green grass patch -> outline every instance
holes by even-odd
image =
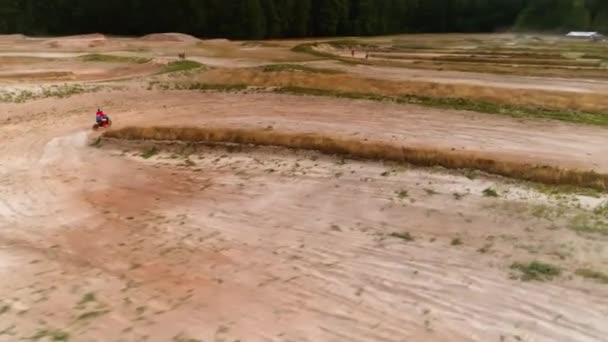
[[[414,104],[438,108],[473,111],[482,113],[506,115],[516,118],[549,119],[581,124],[585,124],[603,126],[608,126],[608,116],[606,113],[544,108],[493,103],[481,101],[459,98],[440,98],[426,97],[411,95],[389,96],[365,93],[345,92],[324,89],[297,87],[290,86],[277,88],[273,91],[280,93],[298,95],[323,96],[352,99],[360,99],[376,101],[390,101],[402,104]]]
[[[272,64],[270,65],[266,65],[258,68],[264,72],[302,72],[306,73],[327,74],[340,74],[345,72],[333,69],[321,68],[315,68],[303,65],[295,64]]]
[[[195,61],[187,60],[182,60],[178,61],[174,61],[167,64],[163,67],[160,73],[166,73],[183,72],[197,69],[204,68],[204,65]]]
[[[248,86],[244,84],[214,84],[198,82],[182,84],[176,84],[172,87],[177,90],[193,90],[208,91],[231,92],[238,92],[243,91],[248,89]]]
[[[151,59],[148,58],[138,57],[121,56],[100,54],[88,54],[79,58],[86,62],[97,62],[120,63],[144,64],[150,62]]]
[[[152,81],[154,82],[149,82],[148,89],[149,90],[156,88],[164,90],[194,90],[205,91],[228,92],[239,92],[247,90],[249,87],[244,84],[229,84],[207,83],[202,82],[180,83],[176,83],[162,82]]]
[[[546,119],[581,124],[601,126],[608,126],[608,114],[599,112],[588,112],[571,110],[512,105],[487,102],[460,98],[439,98],[408,95],[389,96],[369,93],[345,92],[334,90],[291,86],[273,88],[274,93],[307,96],[318,96],[366,100],[382,102],[393,102],[401,104],[412,104],[437,108],[470,111],[482,113],[506,115],[514,118],[529,119]],[[208,90],[240,91],[248,87],[244,84],[214,84],[196,83],[171,85],[158,83],[152,84],[148,87],[157,86],[163,89]]]
[[[591,279],[603,284],[608,284],[608,274],[588,269],[578,269],[575,273],[575,274],[584,278]]]
[[[553,265],[536,261],[534,261],[527,264],[517,262],[512,264],[511,269],[518,271],[521,273],[520,279],[524,281],[544,281],[551,280],[561,274],[561,269]]]
[[[552,222],[557,222],[565,224],[565,227],[581,234],[595,234],[608,236],[608,215],[604,212],[605,208],[603,205],[593,209],[583,209],[578,201],[568,202],[568,198],[564,197],[564,199],[559,199],[558,205],[528,205],[525,209],[525,213],[537,218]]]

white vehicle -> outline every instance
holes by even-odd
[[[604,37],[603,35],[597,32],[582,32],[574,31],[567,34],[566,37],[578,39],[594,40],[595,41],[603,39]]]

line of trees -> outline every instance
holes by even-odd
[[[100,32],[108,34],[129,35],[141,35],[154,32],[181,32],[203,37],[223,37],[239,39],[282,38],[291,37],[351,35],[376,35],[412,32],[488,32],[512,28],[543,30],[558,30],[592,28],[603,29],[608,28],[608,1],[604,0],[170,0],[0,0],[0,33],[22,33],[34,35],[61,35]]]
[[[527,5],[519,16],[516,24],[516,28],[522,30],[549,31],[588,30],[590,29],[608,33],[608,1],[604,0],[530,0]]]

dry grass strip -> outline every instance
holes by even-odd
[[[202,142],[248,144],[260,146],[274,146],[294,149],[313,150],[328,154],[345,156],[358,159],[391,161],[407,163],[418,166],[439,166],[451,169],[474,169],[501,176],[547,184],[579,186],[601,190],[608,190],[608,175],[589,171],[559,168],[554,166],[538,165],[481,157],[473,153],[422,148],[410,148],[382,142],[369,142],[341,137],[312,134],[279,132],[271,130],[187,127],[128,127],[118,130],[111,130],[104,133],[104,137],[117,139],[136,140]]]

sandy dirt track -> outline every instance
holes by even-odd
[[[467,177],[376,163],[364,163],[278,150],[242,150],[204,149],[190,154],[162,153],[149,159],[140,158],[141,148],[133,146],[88,146],[91,107],[102,103],[118,125],[180,124],[254,127],[335,133],[421,145],[461,148],[606,171],[608,167],[600,147],[607,145],[603,129],[552,123],[519,122],[502,117],[360,101],[258,94],[215,94],[134,90],[85,94],[65,99],[44,99],[21,104],[0,104],[0,309],[0,342],[69,333],[72,341],[246,341],[602,341],[608,333],[607,287],[567,275],[548,283],[526,283],[510,278],[509,263],[539,258],[571,267],[606,267],[605,237],[588,237],[526,213],[527,207],[546,203],[546,197],[495,179]],[[480,195],[490,185],[508,194],[499,200]],[[396,232],[410,232],[416,240],[407,242],[389,235]],[[599,204],[603,199],[584,198],[583,203]],[[451,246],[454,237],[463,239],[463,246]]]
[[[398,81],[420,81],[451,84],[462,84],[477,85],[500,88],[529,89],[559,91],[581,93],[608,93],[608,82],[599,80],[567,79],[540,77],[532,77],[508,75],[493,75],[495,74],[449,71],[423,70],[365,65],[346,65],[332,61],[308,62],[309,65],[327,68],[332,68],[345,71],[353,74],[371,78],[384,79]]]
[[[595,342],[608,340],[608,285],[575,274],[580,268],[608,273],[608,236],[590,232],[589,224],[608,225],[588,218],[608,203],[608,194],[550,194],[536,186],[484,175],[353,160],[274,148],[159,146],[103,140],[99,145],[91,128],[96,107],[102,105],[117,126],[183,125],[273,129],[281,131],[322,133],[413,146],[470,151],[493,157],[608,172],[608,136],[604,128],[547,121],[518,120],[503,116],[370,101],[255,93],[213,93],[158,90],[147,83],[165,62],[176,60],[176,53],[186,51],[190,59],[214,66],[236,68],[316,59],[289,51],[296,42],[286,41],[240,43],[222,40],[202,41],[181,34],[160,34],[140,38],[115,38],[96,34],[59,38],[0,36],[0,95],[23,94],[23,103],[0,102],[0,341],[154,342],[239,341],[315,342],[490,341]],[[359,66],[347,68],[350,73],[372,78],[476,84],[497,87],[605,93],[607,82],[426,71]],[[563,273],[545,282],[524,282],[511,265],[535,260],[558,266]],[[35,93],[65,82],[66,86],[83,85],[97,92],[36,99]],[[150,63],[84,62],[80,57],[91,53],[150,58]],[[344,65],[319,59],[311,65],[345,69]],[[495,189],[498,197],[487,196],[487,189]],[[169,82],[180,78],[165,74]]]
[[[151,125],[162,123],[167,112],[171,113],[171,125],[222,125],[265,128],[270,125],[277,129],[351,136],[374,140],[388,141],[409,146],[432,147],[472,151],[537,163],[608,172],[608,160],[603,157],[608,141],[604,128],[580,126],[552,121],[515,120],[498,115],[489,115],[460,111],[434,109],[416,106],[336,99],[266,94],[207,94],[203,96],[196,92],[175,92],[168,96],[161,93],[132,92],[117,100],[110,95],[107,99],[113,102],[119,111],[129,111],[136,103],[138,115],[135,119],[129,116],[121,118],[120,125]],[[150,119],[142,122],[141,114]]]
[[[154,59],[170,57],[175,57],[178,52],[186,51],[190,59],[215,67],[252,67],[267,64],[298,61],[304,62],[315,58],[305,54],[299,54],[288,51],[291,47],[307,41],[273,41],[263,45],[224,40],[198,40],[192,37],[176,34],[167,34],[141,38],[130,38],[108,37],[101,35],[86,35],[62,38],[34,38],[12,35],[0,37],[0,57],[4,56],[58,58],[76,57],[90,53],[146,56]],[[316,66],[338,69],[360,76],[392,80],[415,80],[441,83],[482,85],[500,88],[539,89],[580,93],[608,93],[608,81],[580,79],[564,79],[544,77],[527,77],[511,75],[499,75],[484,73],[426,70],[359,65],[348,65],[328,60],[309,62]],[[52,71],[71,71],[52,62],[46,67]],[[72,63],[72,68],[82,68],[76,63]],[[85,77],[84,80],[91,80],[95,77]],[[142,75],[135,71],[133,75]],[[100,76],[103,79],[112,78]]]

